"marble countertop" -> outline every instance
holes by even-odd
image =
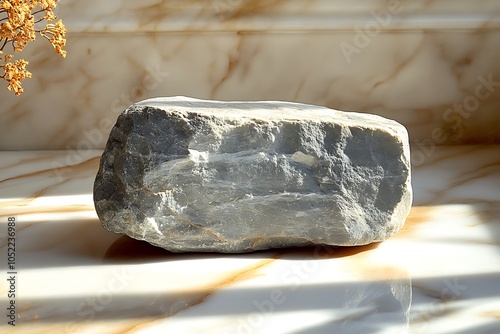
[[[174,254],[135,240],[108,232],[102,228],[93,207],[92,187],[101,151],[0,151],[0,298],[2,310],[10,303],[7,246],[8,217],[15,217],[15,284],[16,327],[9,326],[3,310],[0,330],[4,333],[289,333],[500,333],[500,146],[435,147],[413,171],[414,204],[405,226],[396,236],[383,243],[351,248],[317,248],[274,250],[238,255],[216,254]]]

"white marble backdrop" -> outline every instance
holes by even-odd
[[[236,100],[285,100],[324,105],[332,108],[375,113],[400,121],[409,129],[417,160],[432,151],[436,145],[455,143],[499,143],[500,69],[500,3],[494,0],[468,1],[463,0],[407,1],[400,0],[378,1],[374,0],[352,1],[247,0],[179,1],[62,0],[57,13],[68,27],[68,58],[62,59],[53,53],[49,44],[41,40],[30,45],[24,52],[34,78],[25,81],[25,93],[18,98],[0,86],[0,150],[50,149],[75,149],[84,150],[103,147],[109,131],[121,111],[133,102],[149,97],[180,95],[209,99]]]

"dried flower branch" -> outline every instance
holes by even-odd
[[[23,91],[21,81],[31,77],[31,73],[26,69],[28,62],[23,59],[20,59],[12,62],[13,55],[9,53],[4,54],[5,47],[11,47],[14,52],[18,53],[22,51],[28,43],[35,40],[38,33],[49,41],[54,48],[56,53],[66,58],[66,51],[62,49],[66,43],[65,35],[67,30],[61,20],[53,24],[57,17],[53,12],[60,0],[0,0],[0,68],[3,72],[0,77],[9,83],[7,88],[15,93],[15,95],[20,95]],[[43,20],[48,23],[42,28],[37,28]]]

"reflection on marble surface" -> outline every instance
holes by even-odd
[[[403,333],[496,333],[500,331],[500,289],[500,215],[498,187],[500,183],[500,146],[466,146],[461,147],[440,147],[413,171],[414,205],[404,228],[394,237],[383,243],[351,248],[330,248],[280,249],[240,255],[214,254],[174,254],[142,242],[108,232],[101,227],[93,208],[91,190],[101,151],[89,151],[85,158],[77,159],[73,151],[0,152],[0,250],[5,264],[7,216],[15,216],[17,221],[18,318],[15,330],[6,324],[5,317],[0,324],[2,333],[159,333]],[[0,281],[1,308],[7,301],[7,284],[3,277]]]
[[[60,3],[59,14],[69,28],[66,60],[55,56],[45,43],[34,42],[24,51],[34,78],[25,81],[25,93],[19,98],[0,88],[0,149],[63,149],[84,147],[103,148],[109,131],[119,112],[134,102],[148,97],[183,95],[206,99],[237,100],[281,100],[323,105],[337,109],[376,113],[397,120],[407,127],[413,142],[433,140],[436,144],[499,142],[500,109],[500,6],[497,0],[468,1],[463,0],[401,1],[260,0],[166,1],[151,0],[138,2],[111,0],[105,2],[68,0]],[[442,129],[443,134],[434,135],[435,128]]]

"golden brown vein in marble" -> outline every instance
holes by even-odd
[[[158,318],[140,322],[123,333],[128,334],[135,333],[136,331],[143,330],[148,327],[153,325],[157,322],[163,320],[164,318],[173,316],[180,312],[205,302],[208,298],[219,290],[223,288],[254,277],[259,269],[261,269],[271,264],[276,260],[279,259],[282,254],[280,253],[272,258],[261,261],[260,262],[233,273],[206,287],[194,291],[190,291],[187,300],[182,300],[187,304],[178,308],[170,309],[171,312],[165,314]],[[161,299],[161,296],[157,298]]]
[[[478,322],[492,324],[500,318],[497,307],[500,296],[497,288],[500,270],[500,226],[499,221],[500,148],[496,146],[467,146],[463,147],[439,147],[413,174],[414,191],[419,201],[412,209],[403,229],[387,242],[360,247],[325,249],[318,260],[314,260],[314,249],[290,249],[283,252],[264,252],[255,256],[224,256],[224,263],[229,263],[240,269],[222,268],[219,276],[204,280],[203,275],[218,269],[212,266],[209,270],[188,267],[197,273],[198,277],[180,282],[179,263],[217,265],[213,255],[191,254],[187,256],[172,254],[124,237],[117,240],[101,229],[96,218],[79,223],[73,217],[79,212],[93,211],[91,193],[86,194],[88,200],[76,199],[63,206],[34,207],[36,203],[21,207],[15,203],[2,207],[0,215],[15,214],[19,222],[19,253],[22,257],[19,307],[22,323],[12,331],[4,325],[2,331],[26,334],[69,333],[68,328],[95,333],[136,333],[143,329],[167,332],[172,331],[173,322],[177,330],[187,329],[192,319],[209,319],[207,313],[223,304],[236,305],[231,293],[215,295],[230,287],[238,291],[238,283],[245,281],[245,286],[258,289],[262,281],[285,289],[279,280],[273,282],[271,273],[278,274],[313,260],[320,270],[309,274],[325,281],[325,287],[346,287],[356,292],[364,287],[362,283],[412,283],[414,297],[420,302],[412,307],[411,332],[437,332],[446,324],[450,332],[456,329],[455,316],[472,332],[479,332],[481,327],[474,327]],[[0,181],[25,173],[29,176],[1,183],[0,197],[8,198],[12,183],[25,197],[17,202],[22,203],[48,185],[38,183],[50,174],[35,172],[49,170],[52,160],[62,161],[67,152],[21,152],[14,154],[0,151]],[[76,312],[77,307],[88,298],[95,298],[106,287],[108,276],[91,286],[94,274],[108,267],[113,269],[134,268],[145,274],[133,283],[152,288],[143,294],[127,288],[113,295],[117,303],[106,306],[94,321],[84,321]],[[265,314],[272,321],[275,315],[285,315],[290,321],[299,316],[301,321],[308,322],[308,317],[301,313],[303,304],[317,307],[319,302],[304,295],[301,301],[286,300],[298,313]],[[97,170],[97,159],[67,173],[67,179],[84,181],[90,185]],[[340,318],[346,325],[363,323],[365,313],[361,310]],[[456,281],[467,288],[459,297],[443,293],[443,288]],[[246,314],[215,314],[222,319],[219,324],[233,323],[235,316],[246,318]],[[6,296],[7,287],[3,279],[0,283],[0,295]],[[304,277],[303,287],[316,286],[314,281]],[[87,273],[80,278],[73,273],[79,266]],[[137,308],[124,316],[127,303]],[[207,321],[206,331],[220,331]],[[77,286],[85,287],[85,294],[75,293]],[[1,217],[0,230],[5,231],[5,217]],[[398,317],[402,314],[391,311],[383,315]],[[79,188],[83,183],[63,183],[63,188],[73,184]],[[161,282],[150,283],[153,277],[161,277]],[[434,193],[441,193],[443,197],[433,200]],[[0,243],[5,246],[5,239],[0,232]],[[252,264],[241,267],[242,259]],[[258,275],[260,284],[251,285]],[[39,199],[49,197],[46,191]],[[343,310],[332,307],[332,313]],[[270,329],[262,325],[261,332]],[[189,312],[182,318],[182,311]],[[341,282],[335,280],[341,274]],[[487,277],[490,284],[484,284]],[[163,313],[161,306],[167,306]]]

